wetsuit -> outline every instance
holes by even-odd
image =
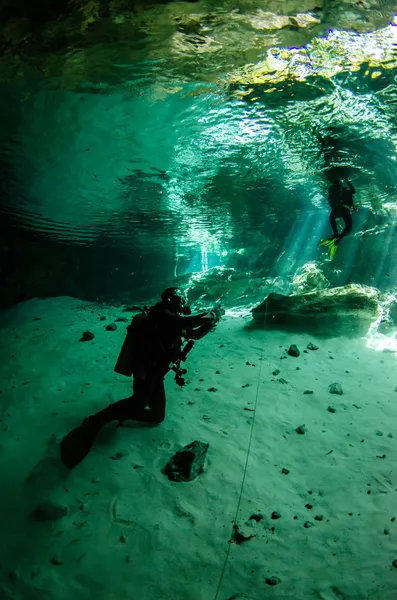
[[[356,191],[353,185],[347,179],[346,181],[350,189],[343,188],[340,182],[335,183],[330,187],[328,200],[331,207],[330,220],[330,224],[335,237],[338,238],[338,242],[344,237],[350,233],[352,228],[352,221],[351,210],[354,209],[354,201],[353,197]],[[343,231],[339,235],[336,219],[338,218],[342,218],[345,224]]]
[[[95,422],[101,426],[115,419],[121,423],[128,419],[145,422],[159,423],[164,420],[166,403],[164,384],[164,377],[170,369],[170,365],[177,360],[180,355],[183,339],[199,339],[213,329],[216,319],[208,317],[208,312],[195,316],[181,316],[170,311],[161,302],[150,308],[149,312],[145,338],[142,342],[138,356],[134,361],[132,368],[133,378],[133,396],[113,403],[99,413],[88,418],[86,422]]]

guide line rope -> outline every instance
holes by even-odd
[[[237,524],[237,521],[241,503],[244,486],[247,472],[248,464],[251,448],[258,400],[261,374],[262,368],[265,340],[264,338],[261,350],[259,361],[260,362],[256,394],[255,399],[254,409],[247,451],[247,454],[244,468],[242,481],[234,520],[232,525]],[[214,600],[218,600],[219,594],[223,580],[229,558],[231,545],[230,541],[229,541],[227,550],[221,574],[219,580]],[[267,319],[267,303],[266,301],[264,324],[266,327]]]

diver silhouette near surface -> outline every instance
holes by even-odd
[[[328,254],[331,260],[335,257],[340,241],[351,232],[353,223],[351,211],[355,210],[354,201],[354,194],[357,192],[351,182],[344,176],[345,186],[339,178],[333,182],[329,189],[328,200],[331,208],[331,212],[329,218],[330,224],[333,232],[333,236],[324,240],[320,241],[319,246],[328,246]],[[338,217],[344,220],[344,229],[339,234],[337,221]]]
[[[180,368],[180,363],[185,361],[187,353],[191,350],[194,344],[193,340],[199,340],[214,329],[225,311],[218,306],[211,311],[191,316],[191,311],[183,294],[178,288],[168,288],[161,296],[161,301],[149,308],[145,308],[133,318],[115,367],[116,372],[133,378],[133,396],[111,404],[99,412],[86,418],[80,425],[65,436],[61,442],[61,461],[70,469],[75,467],[87,456],[98,433],[108,422],[117,421],[121,424],[129,419],[141,422],[157,424],[165,419],[166,401],[164,382],[165,375],[172,369],[176,373],[175,380],[178,385],[183,386],[185,382],[182,376],[187,370]],[[184,340],[188,343],[183,347]]]

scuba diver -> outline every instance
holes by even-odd
[[[328,196],[328,200],[331,207],[331,212],[329,218],[331,227],[334,235],[331,237],[321,241],[318,246],[328,246],[328,255],[332,261],[335,256],[340,242],[340,241],[351,232],[352,226],[352,220],[351,211],[355,209],[353,196],[356,192],[355,188],[348,179],[344,177],[347,187],[343,185],[339,177],[330,187]],[[336,220],[339,218],[343,219],[345,226],[341,233],[338,232],[338,228]]]
[[[187,370],[181,368],[180,363],[185,361],[188,353],[194,345],[193,340],[199,340],[213,330],[224,313],[223,309],[218,307],[209,312],[191,316],[191,311],[183,294],[177,287],[166,289],[161,296],[161,301],[149,308],[145,307],[132,320],[114,370],[118,373],[128,376],[133,376],[133,396],[116,402],[93,415],[88,417],[76,428],[61,440],[61,460],[70,470],[80,463],[89,452],[96,436],[104,425],[112,421],[118,421],[120,425],[129,419],[141,422],[157,424],[164,420],[166,404],[164,381],[165,376],[171,369],[176,373],[175,380],[178,385],[183,386],[185,382],[183,376]],[[182,349],[184,340],[188,342]]]

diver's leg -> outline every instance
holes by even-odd
[[[341,215],[337,214],[339,213],[339,210],[337,209],[333,209],[330,214],[329,221],[330,219],[330,224],[335,237],[337,237],[339,236],[336,219],[337,218]]]
[[[339,241],[341,239],[350,233],[352,229],[352,216],[350,211],[347,207],[343,207],[341,211],[341,215],[339,215],[343,218],[345,225],[345,227],[339,237]]]
[[[85,419],[82,424],[65,436],[61,442],[61,460],[67,467],[71,469],[78,465],[88,454],[96,437],[101,429],[108,423],[115,420],[122,424],[125,420],[131,419],[146,422],[159,422],[156,414],[152,414],[151,411],[145,408],[148,397],[149,398],[151,390],[150,384],[142,379],[134,378],[134,394],[132,398],[127,398],[111,404],[101,411]]]
[[[160,376],[153,379],[149,399],[149,410],[151,417],[151,422],[158,423],[162,422],[165,418],[166,398],[165,393],[164,378]]]

